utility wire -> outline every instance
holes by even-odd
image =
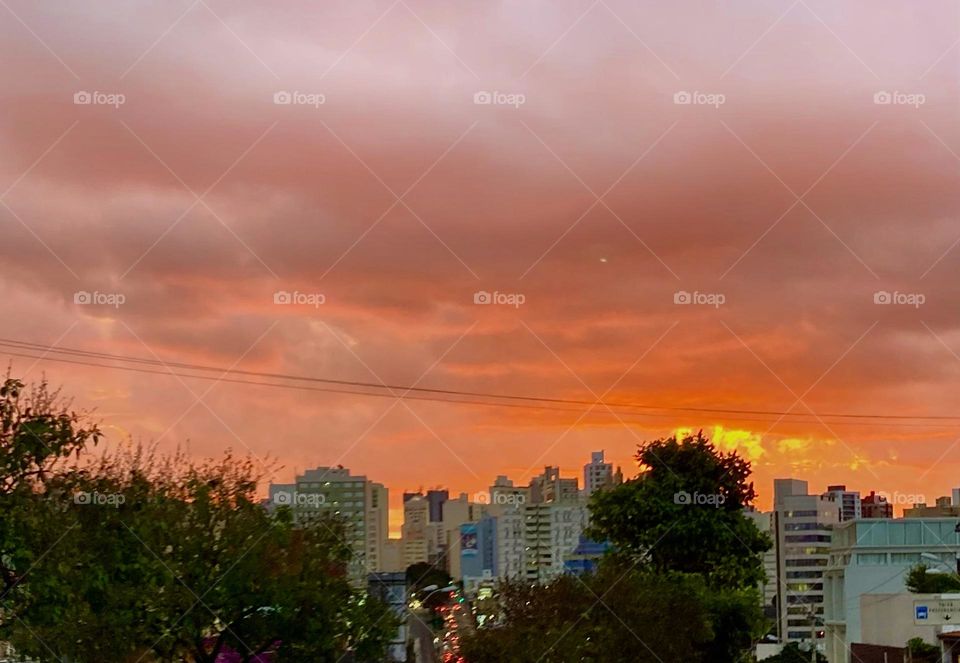
[[[287,374],[251,371],[106,353],[0,338],[0,354],[32,359],[143,373],[209,380],[230,383],[310,391],[480,406],[575,412],[583,412],[583,407],[555,407],[561,405],[601,407],[598,412],[603,414],[661,418],[676,412],[723,414],[733,421],[770,422],[775,420],[752,415],[772,417],[804,417],[791,419],[795,423],[813,424],[824,418],[841,418],[849,421],[830,421],[830,425],[872,424],[868,419],[887,420],[925,420],[958,421],[960,417],[941,415],[881,415],[838,413],[820,414],[812,421],[807,413],[678,406],[660,406],[640,403],[556,398],[395,385]],[[334,385],[326,387],[232,378],[228,375]],[[657,410],[663,412],[608,412],[606,407]],[[907,424],[885,424],[900,427],[928,427],[936,424],[912,422]],[[174,368],[191,371],[218,372],[219,376],[177,372]],[[132,363],[141,366],[119,366],[100,362],[109,361]],[[90,360],[84,361],[49,355],[64,355]],[[142,365],[165,370],[149,370]],[[452,396],[456,398],[441,398],[437,396]]]

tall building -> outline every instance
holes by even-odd
[[[907,592],[905,581],[910,569],[921,562],[942,572],[953,572],[956,568],[956,552],[960,546],[960,535],[955,531],[956,520],[952,518],[901,519],[864,520],[842,523],[833,532],[828,565],[823,576],[825,603],[826,640],[828,659],[832,663],[851,663],[851,643],[875,642],[867,637],[867,624],[862,613],[867,595],[884,595],[877,600],[889,601],[894,596]],[[904,620],[913,623],[913,601],[908,601]]]
[[[438,565],[444,567],[451,576],[456,579],[461,579],[463,575],[461,568],[461,536],[460,527],[465,523],[476,522],[486,514],[486,505],[471,502],[465,493],[461,493],[457,498],[446,501],[444,505],[444,522],[438,525],[442,528],[438,535],[442,540],[442,550],[438,558]]]
[[[334,516],[343,523],[346,539],[353,553],[349,566],[350,575],[356,582],[365,582],[367,573],[378,570],[383,554],[383,547],[388,537],[388,491],[382,484],[371,482],[363,475],[352,475],[349,469],[339,466],[310,469],[297,476],[293,484],[271,484],[269,488],[270,496],[269,507],[290,506],[298,522],[307,522],[321,517]]]
[[[603,487],[612,485],[614,481],[614,473],[612,463],[606,463],[604,459],[604,450],[592,452],[590,462],[584,465],[583,471],[584,481],[584,492],[588,496],[597,490]]]
[[[431,489],[427,491],[426,496],[429,506],[429,520],[432,522],[443,522],[443,505],[449,498],[449,494],[448,490]]]
[[[544,472],[530,480],[529,488],[531,504],[550,502],[575,501],[579,498],[578,480],[574,478],[560,478],[560,467],[545,466]]]
[[[774,484],[774,524],[778,594],[777,601],[777,623],[780,642],[812,642],[815,635],[818,648],[821,648],[823,607],[823,574],[828,563],[832,529],[839,521],[839,504],[825,495],[810,495],[806,481],[791,479],[775,479]]]
[[[494,519],[496,531],[496,576],[502,578],[516,579],[524,576],[526,555],[524,537],[524,506],[530,502],[530,488],[526,486],[518,487],[506,476],[499,475],[489,489],[489,498],[486,510]]]
[[[760,584],[759,589],[765,616],[771,619],[776,619],[778,589],[777,582],[777,565],[776,538],[774,534],[774,514],[770,512],[762,512],[754,510],[745,510],[744,515],[751,519],[760,531],[768,535],[773,540],[774,544],[771,548],[763,553],[764,578]]]
[[[565,561],[572,558],[580,539],[581,534],[588,524],[588,513],[585,504],[580,500],[560,501],[529,504],[524,507],[525,571],[524,576],[528,582],[546,582],[565,572]]]
[[[514,482],[502,474],[496,477],[493,485],[489,489],[489,505],[493,508],[509,506],[521,506],[531,501],[530,498],[530,489],[528,486],[520,487],[514,486]]]
[[[385,571],[385,548],[389,539],[389,496],[388,489],[382,484],[375,482],[369,481],[365,483],[367,511],[366,526],[367,547],[366,552],[367,567],[369,571]]]
[[[391,538],[387,540],[384,545],[380,571],[388,573],[405,571],[407,567],[404,563],[404,552],[402,539]]]
[[[461,569],[461,577],[465,583],[468,579],[480,579],[486,577],[496,577],[498,572],[496,565],[497,557],[496,532],[496,517],[487,515],[474,522],[465,523],[459,526]]]
[[[867,519],[888,519],[893,518],[893,505],[888,502],[885,496],[876,494],[875,491],[871,491],[869,495],[863,497],[861,502],[862,518]]]
[[[524,506],[502,508],[495,517],[496,527],[496,569],[498,577],[506,579],[518,579],[524,577],[526,572],[525,515],[525,510]]]
[[[433,533],[429,520],[429,504],[424,496],[420,494],[414,494],[404,504],[404,519],[401,529],[401,538],[403,550],[403,562],[404,568],[414,564],[427,562],[433,546]]]
[[[848,491],[845,485],[829,485],[824,496],[835,501],[838,505],[840,522],[861,518],[861,499],[859,491]]]

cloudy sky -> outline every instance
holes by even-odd
[[[958,483],[960,420],[848,418],[827,415],[960,416],[960,222],[960,6],[949,0],[826,0],[642,3],[608,0],[264,2],[211,0],[122,3],[2,1],[0,11],[0,338],[172,362],[396,385],[658,406],[644,411],[484,407],[239,384],[4,356],[16,375],[62,384],[79,407],[95,409],[113,443],[154,440],[206,456],[230,448],[279,461],[278,481],[315,465],[340,463],[389,485],[396,508],[401,490],[441,485],[473,494],[502,473],[524,483],[548,462],[573,473],[599,448],[630,474],[637,441],[697,426],[753,459],[762,506],[769,504],[772,477],[789,476],[932,500]],[[786,416],[664,408],[790,412]]]

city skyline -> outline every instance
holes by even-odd
[[[252,1],[154,4],[134,12],[117,3],[64,3],[54,11],[27,0],[13,0],[0,8],[4,109],[0,124],[0,295],[5,307],[0,338],[39,345],[0,344],[0,359],[27,382],[45,376],[101,419],[110,445],[140,441],[206,458],[229,448],[284,467],[276,482],[300,468],[344,464],[388,485],[395,514],[401,490],[443,482],[473,494],[500,473],[523,482],[548,464],[577,469],[588,451],[601,448],[630,476],[637,443],[700,427],[724,450],[737,450],[752,462],[763,509],[775,476],[934,498],[950,491],[958,471],[960,344],[957,165],[960,153],[955,2],[782,2],[642,8],[620,0],[519,5],[376,2],[346,6],[298,2],[273,12]],[[641,403],[631,415],[604,407],[494,407],[238,384],[238,370],[534,398]],[[138,358],[153,374],[118,369],[115,359],[50,351],[50,346]],[[222,367],[200,379],[177,363]]]

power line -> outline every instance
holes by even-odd
[[[934,415],[877,415],[842,413],[818,414],[815,419],[804,413],[683,406],[660,406],[640,403],[569,399],[396,385],[288,374],[252,371],[107,353],[0,338],[0,354],[31,359],[142,373],[218,381],[228,383],[362,396],[369,396],[479,406],[574,412],[582,412],[582,407],[555,407],[559,405],[641,409],[648,412],[610,412],[600,409],[601,414],[663,418],[676,412],[723,414],[730,420],[770,423],[777,420],[762,417],[793,417],[792,423],[816,424],[821,418],[840,418],[854,421],[830,421],[831,425],[872,424],[868,419],[889,420],[932,420],[953,421],[960,420],[958,416]],[[233,378],[228,375],[333,385],[324,387]],[[885,424],[898,427],[931,427],[930,423],[912,422],[908,424]],[[174,368],[183,370],[220,373],[220,376],[175,372]],[[134,363],[140,366],[120,366],[101,363],[103,361]],[[50,355],[64,355],[90,360],[86,361]],[[165,369],[150,370],[141,366]],[[442,398],[438,396],[451,396],[456,398]]]

